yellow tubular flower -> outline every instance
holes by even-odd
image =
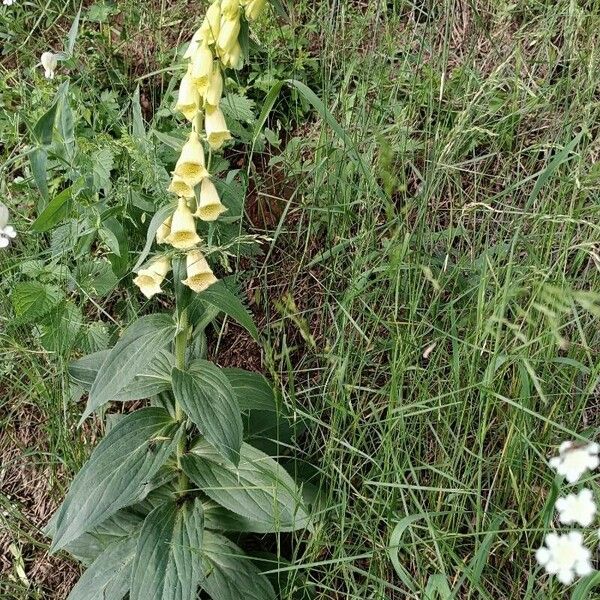
[[[184,55],[184,59],[191,59],[194,53],[199,46],[205,39],[205,32],[202,26],[194,33],[192,38]]]
[[[187,279],[181,281],[195,292],[200,293],[217,281],[210,267],[201,252],[197,250],[193,250],[188,253],[186,258],[187,274]]]
[[[240,30],[240,22],[238,17],[234,19],[222,19],[218,38],[216,43],[218,50],[222,53],[226,53],[231,51],[237,41]]]
[[[205,93],[204,98],[206,103],[211,106],[218,106],[220,102],[223,90],[223,79],[219,68],[217,66],[213,71],[210,81]]]
[[[232,139],[232,136],[228,129],[222,112],[218,106],[216,107],[207,106],[206,113],[205,125],[208,142],[212,149],[216,150],[220,149],[226,140]]]
[[[171,227],[172,217],[168,217],[159,227],[156,234],[156,241],[158,244],[162,244],[166,243],[166,239],[171,232]]]
[[[221,13],[221,2],[218,0],[211,4],[207,11],[206,15],[201,27],[202,34],[205,41],[209,44],[215,43],[218,37],[220,29]]]
[[[180,85],[177,103],[175,107],[179,112],[183,113],[186,118],[191,121],[196,117],[199,109],[199,94],[190,73],[190,68],[182,80]]]
[[[174,247],[178,249],[186,249],[195,245],[200,242],[200,238],[197,234],[196,227],[193,215],[187,204],[185,198],[180,198],[178,206],[172,218],[171,233],[165,240]]]
[[[221,60],[223,64],[226,68],[232,68],[238,70],[243,67],[243,61],[242,50],[239,42],[236,42],[230,52],[226,52],[221,54]]]
[[[162,292],[161,285],[166,275],[171,270],[170,261],[167,257],[163,256],[151,262],[147,267],[140,269],[133,281],[147,298],[150,298],[154,295]]]
[[[205,165],[204,153],[202,145],[196,132],[192,132],[189,136],[188,140],[184,145],[180,157],[177,162],[174,173],[185,182],[188,186],[192,188],[208,175]],[[191,195],[182,193],[178,195],[188,198],[193,197],[193,190]],[[177,192],[170,189],[170,191]]]
[[[190,199],[195,197],[193,185],[191,185],[184,179],[178,175],[174,174],[168,189],[168,191],[176,195],[181,198]]]
[[[208,86],[212,72],[213,66],[213,54],[207,44],[201,44],[195,51],[192,58],[191,67],[191,78],[200,93]]]
[[[240,7],[240,0],[222,0],[221,5],[221,13],[224,19],[231,20],[238,19],[239,15]]]
[[[264,8],[266,4],[266,0],[252,0],[244,2],[245,8],[245,12],[246,18],[250,21],[256,20],[260,15]]]
[[[218,193],[215,186],[209,178],[205,178],[201,185],[200,198],[197,209],[194,215],[204,221],[215,221],[227,208],[222,204]]]

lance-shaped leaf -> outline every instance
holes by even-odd
[[[128,385],[154,358],[174,337],[176,327],[171,316],[164,314],[156,314],[142,317],[127,328],[115,346],[110,350],[95,379],[90,391],[88,403],[81,420],[82,421],[100,406],[116,397],[122,389]]]
[[[204,439],[199,441],[189,453],[182,457],[182,466],[185,472],[196,485],[213,500],[231,511],[248,519],[249,523],[260,523],[264,532],[269,531],[276,532],[297,530],[308,526],[309,518],[303,506],[301,494],[294,481],[284,468],[269,456],[246,443],[242,444],[240,461],[237,468],[223,460],[221,456]]]
[[[222,370],[227,377],[233,389],[241,409],[242,410],[253,410],[276,411],[277,407],[274,392],[272,387],[263,375],[238,368],[226,368]]]
[[[202,502],[198,499],[180,505],[171,501],[157,507],[146,517],[139,536],[131,580],[130,600],[194,600],[197,595],[197,588],[202,578],[201,553],[203,542],[203,517]]]
[[[202,554],[205,577],[201,584],[203,589],[215,600],[238,600],[242,598],[246,600],[275,600],[276,595],[270,582],[240,549],[235,544],[225,537],[206,531],[204,537],[204,542]]]
[[[160,350],[153,360],[145,367],[141,373],[135,375],[133,380],[113,397],[112,401],[128,401],[149,398],[171,387],[171,372],[174,361],[172,353],[166,350]],[[69,364],[69,373],[72,380],[86,391],[90,390],[99,371],[109,354],[111,350],[103,350],[85,356]]]
[[[178,439],[178,426],[164,409],[152,407],[139,410],[126,416],[116,424],[94,450],[89,460],[75,478],[67,495],[58,512],[54,537],[51,550],[56,551],[86,532],[91,530],[120,509],[133,503],[144,497],[148,485],[169,456]]]
[[[216,365],[204,360],[196,360],[187,372],[176,368],[172,371],[172,382],[174,395],[177,402],[206,438],[220,453],[224,457],[236,465],[239,460],[239,452],[242,444],[243,428],[238,404],[228,379]]]
[[[88,568],[68,596],[68,600],[121,600],[128,591],[131,577],[132,564],[134,559],[137,540],[137,537],[129,537],[112,542],[94,561]]]

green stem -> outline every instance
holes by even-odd
[[[175,364],[178,369],[184,370],[186,366],[185,355],[188,337],[190,329],[188,324],[187,315],[187,310],[184,309],[181,313],[179,320],[179,330],[175,339]],[[181,457],[187,452],[187,438],[184,432],[179,441],[176,453],[178,469],[180,469],[179,482],[179,490],[183,492],[187,491],[189,487],[189,480],[181,468]],[[185,413],[175,398],[175,409],[176,419],[183,424],[185,417]]]

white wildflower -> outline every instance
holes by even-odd
[[[597,508],[591,490],[583,488],[578,494],[572,493],[560,498],[556,502],[556,508],[559,513],[559,519],[562,524],[571,524],[576,523],[584,527],[590,526],[593,521]]]
[[[562,443],[559,449],[559,456],[551,459],[550,464],[559,474],[564,476],[569,483],[573,483],[579,479],[586,471],[595,469],[599,466],[600,462],[598,455],[600,451],[600,446],[595,443],[591,443],[584,445],[578,445],[570,441]]]
[[[545,539],[545,546],[540,547],[536,553],[537,562],[544,567],[547,573],[557,575],[558,580],[564,584],[569,584],[573,582],[576,576],[585,576],[592,571],[590,559],[591,553],[583,544],[583,536],[578,530],[562,535],[554,533],[548,534]]]
[[[3,0],[3,4],[7,6],[10,6],[14,4],[15,0]]]
[[[58,62],[58,56],[51,52],[44,52],[41,56],[41,63],[45,71],[45,77],[49,79],[53,79],[55,74],[55,70],[57,66]]]
[[[16,232],[12,226],[8,225],[9,215],[8,208],[4,204],[0,202],[0,248],[4,248],[8,246],[11,238],[12,239],[16,237]]]

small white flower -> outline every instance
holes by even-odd
[[[49,79],[53,79],[55,74],[55,70],[57,66],[58,60],[57,55],[51,52],[44,52],[41,56],[41,63],[45,71],[45,77]]]
[[[562,535],[554,533],[548,534],[545,539],[546,546],[540,547],[536,553],[536,561],[543,566],[548,574],[556,574],[558,579],[561,583],[568,584],[572,583],[576,576],[585,576],[592,571],[590,559],[591,553],[583,544],[583,536],[578,530]]]
[[[3,4],[8,6],[12,6],[10,5],[14,4],[15,0],[3,0]]]
[[[0,229],[0,248],[4,248],[9,245],[10,239],[14,239],[16,236],[16,232],[12,226],[7,226]]]
[[[556,502],[556,508],[559,513],[559,519],[562,524],[571,524],[576,523],[584,527],[590,526],[594,518],[597,508],[591,490],[583,488],[578,494],[569,494],[565,497],[559,498]]]
[[[559,456],[551,459],[550,464],[557,472],[565,477],[569,483],[573,483],[579,479],[586,471],[596,469],[600,463],[598,456],[600,450],[600,446],[595,443],[590,443],[586,445],[577,445],[573,442],[568,441],[562,443],[559,449]]]

